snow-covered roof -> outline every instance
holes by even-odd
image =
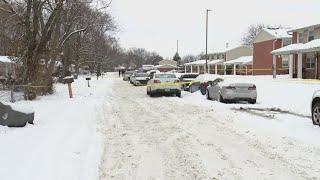
[[[251,64],[253,61],[253,56],[244,56],[240,57],[236,59],[228,61],[224,63],[225,65],[238,64],[244,64],[242,65]]]
[[[216,59],[218,60],[213,60],[208,63],[209,65],[213,65],[218,64],[224,62],[224,59]]]
[[[0,62],[5,63],[14,63],[10,57],[8,56],[0,56]]]
[[[176,68],[178,67],[170,64],[162,64],[164,65],[159,65],[153,66],[156,68]]]
[[[302,52],[307,52],[320,51],[320,39],[315,39],[317,40],[314,40],[304,44],[300,43],[294,44],[289,45],[273,51],[271,53],[275,55],[282,55],[294,53]]]
[[[307,24],[309,25],[305,24],[304,25],[300,25],[289,31],[289,32],[293,32],[308,28],[316,27],[320,27],[320,24],[312,24],[314,25]]]
[[[288,31],[291,29],[286,28],[272,29],[268,28],[264,28],[263,30],[271,35],[276,39],[289,38],[293,37],[289,34],[288,35]]]
[[[206,60],[196,60],[198,61],[189,62],[191,63],[186,63],[185,66],[196,65],[204,65],[206,62]]]

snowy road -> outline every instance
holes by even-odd
[[[151,98],[146,95],[145,87],[135,87],[115,77],[103,107],[105,124],[102,130],[105,140],[105,148],[100,167],[100,179],[140,179],[229,179],[318,179],[320,175],[320,143],[310,143],[301,141],[302,137],[296,137],[289,132],[293,129],[282,131],[286,126],[283,125],[285,121],[271,122],[265,119],[257,118],[258,123],[246,120],[247,114],[232,111],[226,108],[222,108],[214,102],[204,102],[211,105],[205,105],[194,103],[188,103],[186,99],[174,97]],[[303,124],[303,131],[309,131],[310,135],[319,135],[316,129],[305,119],[297,122]],[[268,123],[276,125],[269,130],[264,130],[263,126]],[[278,127],[275,123],[281,124]]]

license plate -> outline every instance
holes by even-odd
[[[165,92],[169,92],[171,90],[169,89],[165,89]]]

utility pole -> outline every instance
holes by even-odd
[[[206,60],[206,66],[205,73],[208,73],[208,15],[209,11],[213,11],[209,9],[207,9],[206,12],[206,56],[205,54],[206,58],[205,56]]]

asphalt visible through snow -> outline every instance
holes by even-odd
[[[299,144],[299,142],[289,138],[280,138],[281,148],[287,150],[287,154],[277,152],[277,144],[272,141],[263,141],[258,138],[251,137],[233,125],[234,119],[226,114],[222,115],[209,107],[205,107],[187,104],[177,97],[167,97],[151,98],[146,95],[146,87],[136,87],[114,76],[112,86],[106,91],[110,91],[103,108],[105,124],[102,131],[105,139],[105,146],[100,168],[100,180],[113,179],[122,180],[133,179],[142,180],[167,179],[171,180],[184,179],[281,179],[316,179],[320,177],[320,148]],[[177,98],[174,102],[169,98]]]

